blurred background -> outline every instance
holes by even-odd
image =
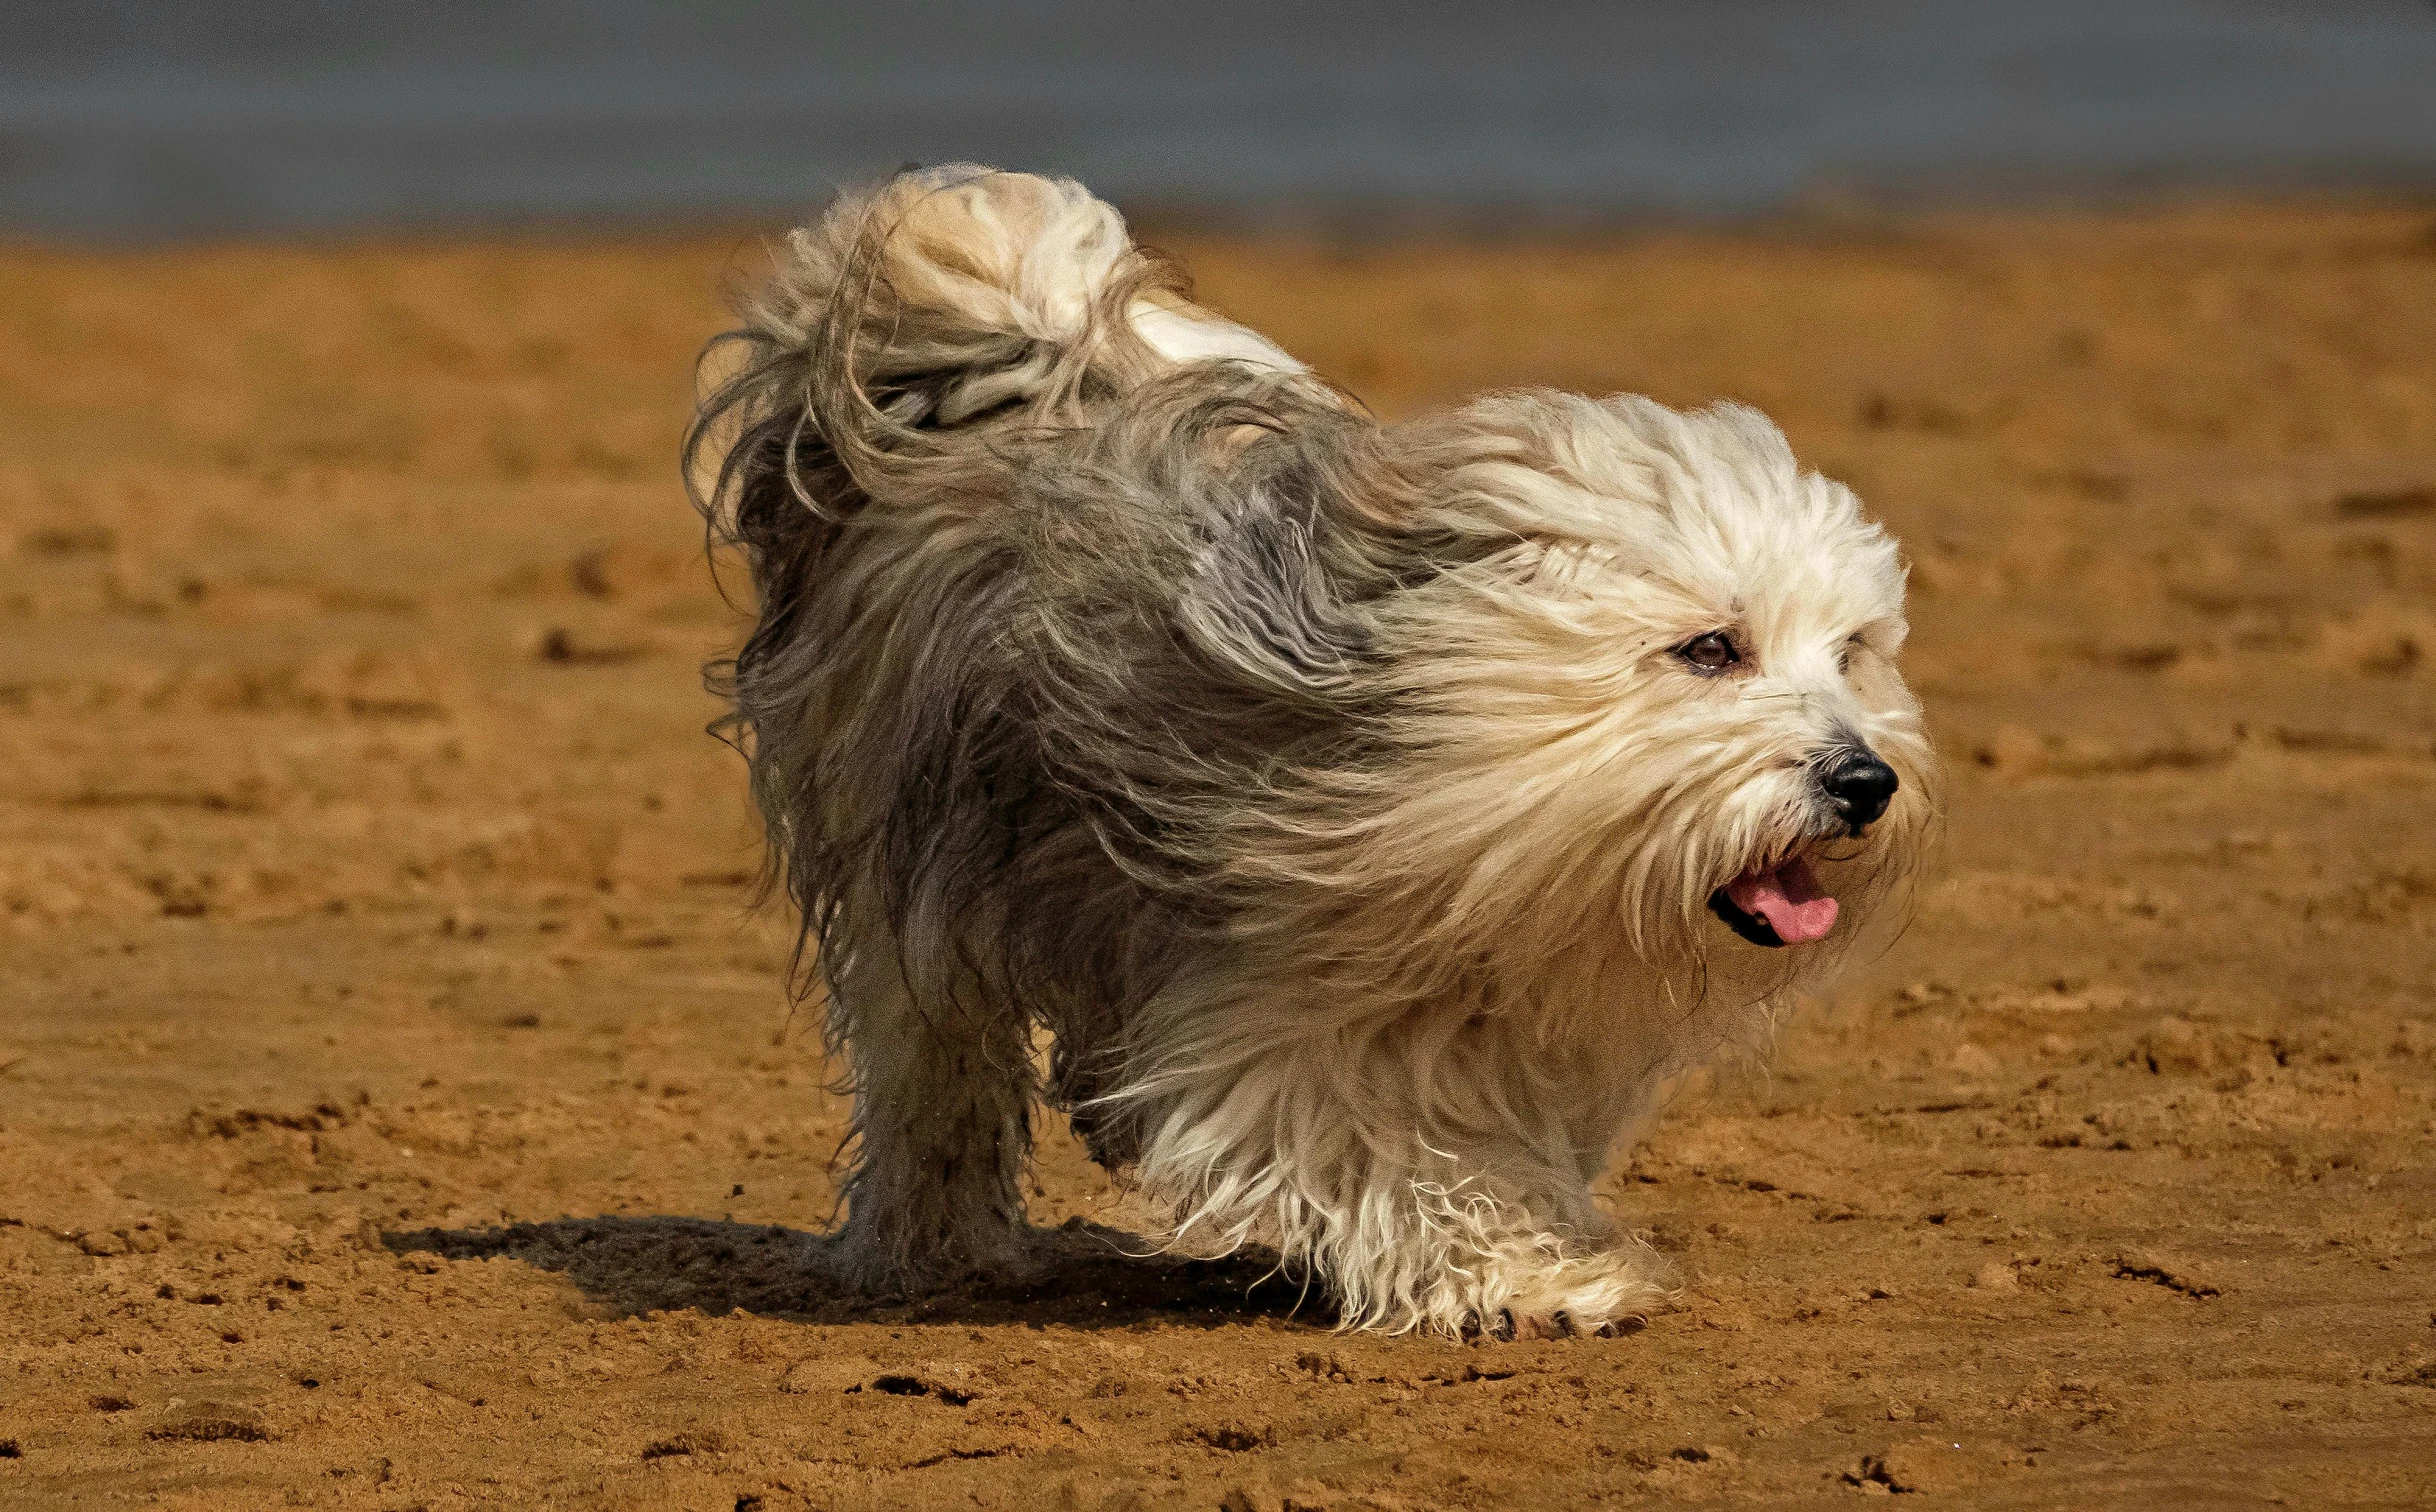
[[[2414,183],[2436,178],[2436,10],[2427,0],[2075,0],[1665,0],[1516,4],[1244,1],[1220,7],[1118,0],[829,4],[758,0],[461,0],[343,5],[306,0],[18,0],[0,15],[0,231],[116,236],[798,210],[833,186],[913,161],[965,158],[1075,174],[1125,204],[1270,215],[1592,218],[1639,212],[1745,212],[1821,195],[2057,195],[2191,186]]]

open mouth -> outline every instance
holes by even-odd
[[[1767,869],[1747,872],[1713,893],[1709,901],[1712,911],[1742,938],[1754,944],[1771,948],[1815,942],[1831,932],[1838,914],[1838,901],[1824,892],[1807,858],[1797,856]]]

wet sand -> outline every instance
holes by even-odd
[[[0,1506],[1480,1509],[1694,1501],[1777,1507],[1914,1490],[1970,1506],[2418,1506],[2436,1489],[2436,378],[2436,209],[2304,204],[2119,215],[1808,222],[1523,244],[1339,248],[1180,238],[1206,293],[1393,412],[1519,382],[1758,402],[1894,526],[1916,562],[1911,673],[1954,774],[1947,836],[1901,941],[1785,1024],[1774,1066],[1687,1085],[1602,1184],[1620,1214],[1683,1260],[1681,1303],[1624,1339],[1471,1345],[1347,1336],[1256,1264],[1090,1263],[1044,1293],[872,1307],[819,1293],[789,1257],[827,1218],[840,1117],[811,1017],[785,1001],[786,924],[750,908],[757,842],[697,667],[736,638],[673,474],[689,366],[749,240],[0,253],[0,1382]],[[1033,1203],[1039,1221],[1128,1222],[1108,1182],[1051,1129]]]

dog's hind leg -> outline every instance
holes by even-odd
[[[1029,1110],[1035,1084],[1024,1018],[1012,1005],[989,1001],[969,985],[961,992],[905,958],[894,936],[871,931],[830,971],[829,1042],[845,1054],[853,1092],[854,1164],[844,1184],[846,1223],[829,1245],[828,1260],[841,1279],[867,1294],[917,1290],[972,1275],[1006,1274],[1021,1265],[1027,1233],[1021,1184],[1029,1151]]]

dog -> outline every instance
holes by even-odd
[[[1602,1162],[1674,1075],[1760,1038],[1776,1007],[1823,976],[1913,867],[1935,813],[1933,757],[1900,674],[1906,567],[1845,486],[1803,469],[1767,418],[1730,402],[1686,414],[1645,398],[1506,391],[1403,424],[1383,424],[1269,340],[1194,303],[1178,270],[1133,243],[1119,214],[1074,182],[963,165],[912,171],[838,201],[791,235],[706,361],[686,472],[715,539],[749,563],[759,620],[735,657],[713,666],[784,888],[800,912],[799,979],[824,991],[827,1035],[854,1095],[851,1165],[825,1263],[865,1292],[894,1295],[1043,1264],[1022,1200],[1034,1101],[1063,1109],[1095,1158],[1173,1214],[1167,1242],[1217,1252],[1259,1242],[1333,1297],[1341,1327],[1454,1335],[1595,1333],[1643,1316],[1670,1294],[1668,1263],[1593,1202]]]

